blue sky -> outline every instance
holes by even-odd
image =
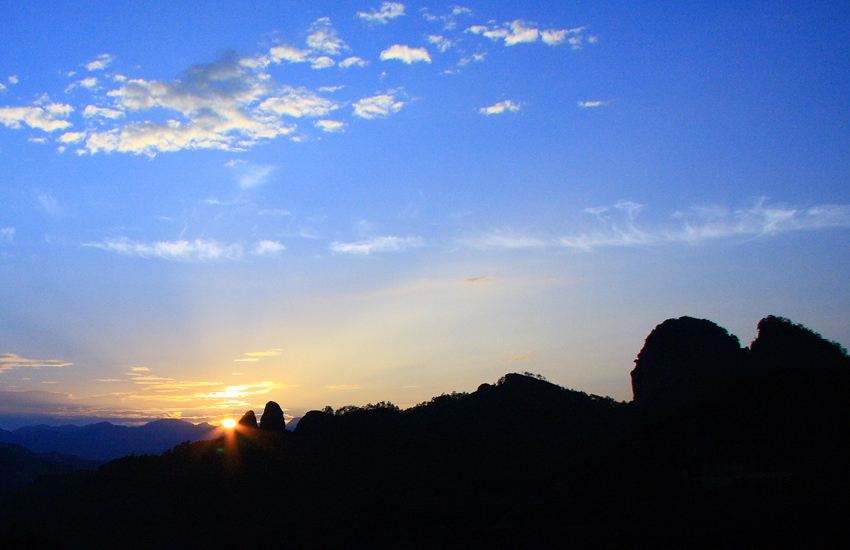
[[[130,421],[167,416],[211,421],[277,400],[291,417],[315,408],[389,400],[406,407],[447,391],[468,391],[509,371],[533,371],[567,387],[629,400],[631,364],[651,329],[666,318],[688,315],[713,319],[749,345],[759,319],[769,314],[787,316],[846,346],[850,343],[850,187],[850,118],[848,18],[839,8],[801,2],[693,5],[671,2],[469,2],[461,5],[364,2],[168,2],[15,3],[3,8],[0,53],[0,428],[44,415],[54,422],[108,417]]]

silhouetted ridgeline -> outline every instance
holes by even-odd
[[[95,473],[44,478],[25,488],[6,494],[0,506],[0,534],[9,547],[109,545],[119,547],[245,547],[256,544],[303,547],[416,547],[689,546],[765,547],[773,545],[838,546],[850,535],[845,516],[850,500],[848,462],[850,363],[845,349],[788,320],[770,316],[759,323],[759,336],[748,348],[712,322],[685,317],[662,322],[648,337],[632,373],[635,400],[629,404],[562,388],[530,374],[510,374],[469,394],[446,394],[404,411],[389,403],[308,412],[293,433],[280,429],[276,407],[269,403],[259,425],[253,412],[246,413],[235,432],[215,440],[183,444],[159,456],[132,456],[108,462]]]

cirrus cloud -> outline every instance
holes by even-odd
[[[357,255],[368,255],[373,253],[388,252],[400,252],[410,248],[420,247],[424,245],[423,240],[419,237],[404,237],[387,236],[373,238],[369,240],[353,242],[334,242],[330,244],[330,249],[334,252]]]
[[[403,4],[394,2],[383,2],[379,10],[372,9],[370,12],[358,12],[357,16],[366,23],[386,24],[391,20],[400,17],[404,15],[405,6]]]

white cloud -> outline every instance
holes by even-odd
[[[0,227],[0,243],[12,244],[15,236],[16,230],[14,227]]]
[[[94,77],[90,77],[81,80],[77,82],[78,85],[85,88],[92,89],[96,87],[98,83],[98,79]]]
[[[6,107],[0,108],[0,124],[15,129],[21,128],[22,124],[48,132],[65,129],[71,126],[71,122],[63,119],[69,116],[73,109],[70,105],[54,103],[42,106],[18,107]]]
[[[506,46],[512,46],[521,43],[537,42],[540,33],[537,28],[528,27],[524,21],[518,20],[499,26],[488,27],[480,25],[469,27],[465,32],[481,35],[493,41],[504,40]]]
[[[383,252],[400,252],[410,248],[423,246],[425,244],[420,237],[400,237],[388,236],[386,237],[378,237],[368,240],[348,243],[338,242],[334,242],[330,244],[330,249],[335,252],[357,255],[368,255],[372,253]]]
[[[340,121],[328,120],[319,120],[314,123],[314,126],[320,129],[325,132],[332,133],[340,132],[344,131],[345,123]]]
[[[528,43],[537,41],[539,36],[539,32],[536,28],[528,27],[521,19],[510,23],[510,32],[505,38],[505,46],[510,46],[522,43]]]
[[[390,20],[404,15],[405,6],[401,3],[389,2],[383,2],[379,10],[372,9],[370,13],[362,12],[357,12],[358,17],[368,23],[387,24]]]
[[[274,62],[279,63],[282,61],[286,61],[290,63],[299,63],[309,61],[310,51],[308,50],[302,50],[286,45],[271,47],[269,54]]]
[[[212,240],[197,239],[193,241],[180,240],[176,241],[163,241],[152,243],[144,243],[123,238],[107,239],[100,243],[89,243],[85,246],[89,246],[131,257],[152,258],[177,261],[207,261],[240,259],[242,255],[242,247],[237,244],[225,244]]]
[[[465,32],[483,36],[493,41],[504,40],[505,46],[512,46],[518,44],[535,42],[539,39],[549,46],[555,46],[568,41],[573,49],[581,49],[585,27],[580,27],[572,29],[554,30],[556,29],[541,30],[522,20],[516,20],[512,22],[499,25],[477,25],[467,28]],[[595,38],[591,37],[587,42],[595,42]]]
[[[401,101],[397,101],[395,92],[392,91],[385,94],[364,98],[353,104],[354,111],[354,115],[362,118],[371,119],[378,117],[387,116],[388,114],[398,112],[405,103]]]
[[[106,69],[114,60],[114,56],[107,54],[101,54],[93,61],[85,65],[86,69],[90,71],[98,71]]]
[[[0,353],[0,371],[3,371],[20,368],[64,367],[73,365],[73,363],[54,360],[39,360],[24,358],[12,353]]]
[[[77,143],[81,141],[85,138],[86,132],[66,132],[58,138],[58,142],[66,144]]]
[[[334,60],[327,56],[321,56],[311,60],[311,67],[315,69],[319,69],[328,68],[334,66],[335,64]]]
[[[171,119],[164,122],[134,122],[124,126],[90,134],[83,149],[89,153],[104,152],[128,152],[153,156],[159,152],[207,148],[230,150],[239,150],[263,140],[291,133],[294,127],[284,124],[275,113],[256,108],[258,102],[273,95],[276,90],[233,56],[226,56],[218,62],[190,67],[183,79],[171,82],[151,81],[132,79],[107,94],[123,109],[132,113],[146,111],[159,107],[179,114],[183,120]],[[91,111],[101,114],[108,114],[101,111]]]
[[[609,105],[609,101],[579,101],[578,106],[582,108],[592,108],[597,107]]]
[[[341,52],[349,49],[347,45],[339,38],[336,30],[332,26],[329,18],[325,17],[319,19],[310,26],[310,34],[307,39],[307,45],[314,51],[330,55],[339,55]]]
[[[549,30],[541,31],[541,38],[544,43],[548,45],[553,46],[561,44],[567,40],[569,35],[575,35],[573,38],[580,36],[583,31],[585,31],[586,27],[579,27],[574,29],[554,30]]]
[[[356,67],[365,67],[368,63],[368,62],[358,57],[348,57],[339,63],[339,68],[346,69],[353,66]]]
[[[505,112],[516,112],[520,110],[521,106],[517,103],[510,100],[505,100],[488,107],[480,108],[479,113],[487,115],[501,114]]]
[[[19,78],[15,75],[12,75],[8,77],[7,81],[11,84],[13,85],[18,83],[19,82]]]
[[[283,95],[267,98],[257,107],[262,111],[299,118],[303,116],[314,117],[322,116],[339,107],[336,103],[320,96],[304,88],[295,88],[285,87]]]
[[[252,252],[254,255],[263,256],[276,256],[286,248],[285,246],[277,241],[269,240],[263,240],[256,243]]]
[[[380,57],[382,61],[386,60],[397,59],[407,64],[411,64],[415,62],[424,62],[431,63],[431,58],[425,48],[410,48],[409,46],[396,44],[381,52]]]
[[[428,39],[431,44],[434,44],[441,53],[445,53],[453,44],[453,41],[442,36],[430,35],[429,34]]]
[[[113,120],[124,117],[126,115],[123,111],[107,108],[103,108],[90,105],[84,109],[83,116],[86,118],[104,118]]]

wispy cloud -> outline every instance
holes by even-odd
[[[101,54],[94,60],[90,62],[85,65],[86,69],[90,71],[100,71],[105,69],[115,60],[114,56],[107,54]]]
[[[21,368],[35,368],[58,367],[64,367],[73,365],[73,363],[56,360],[44,360],[24,358],[13,353],[0,353],[0,371],[4,371]]]
[[[450,12],[439,15],[430,14],[428,8],[421,8],[420,11],[425,20],[432,23],[443,23],[443,30],[454,30],[457,26],[457,20],[459,16],[470,16],[474,13],[471,9],[461,6],[453,5]]]
[[[396,44],[381,52],[380,56],[380,60],[399,60],[407,64],[411,64],[419,62],[431,63],[431,57],[425,48],[412,48],[406,45],[402,45]]]
[[[307,39],[307,44],[312,50],[326,54],[335,56],[340,55],[342,51],[346,51],[350,49],[339,37],[337,31],[332,25],[329,17],[323,17],[314,22],[310,28],[310,33]]]
[[[16,230],[14,227],[0,227],[0,243],[12,244],[13,243]]]
[[[341,385],[336,385],[326,386],[328,389],[343,390],[359,389],[362,387],[360,385],[352,384],[339,384]]]
[[[405,103],[397,99],[398,91],[386,91],[386,93],[364,98],[353,104],[354,114],[355,116],[366,119],[373,119],[379,117],[383,117],[399,111]]]
[[[52,215],[56,215],[61,213],[61,209],[58,200],[49,192],[37,192],[37,199],[42,210],[46,213]]]
[[[544,43],[550,46],[556,46],[568,42],[573,49],[580,49],[585,41],[585,27],[558,30],[554,29],[541,29],[522,20],[514,20],[513,22],[501,24],[475,25],[467,28],[465,32],[483,36],[493,41],[503,40],[506,46],[513,46],[519,44],[536,42],[540,39]],[[595,42],[595,37],[588,37],[587,42]]]
[[[244,189],[248,189],[260,186],[268,182],[276,170],[276,166],[266,165],[259,165],[239,164],[231,166],[235,173],[240,187]]]
[[[375,24],[386,24],[391,20],[400,17],[404,15],[405,7],[403,4],[394,2],[383,2],[379,10],[373,9],[369,12],[358,12],[357,16],[365,22]]]
[[[345,59],[339,63],[339,68],[346,69],[350,67],[365,67],[369,62],[361,58],[354,56]]]
[[[526,352],[512,356],[508,358],[502,360],[502,362],[519,362],[531,360],[535,352],[530,351],[526,351]]]
[[[734,238],[752,239],[765,238],[787,233],[838,228],[850,228],[850,205],[829,204],[806,207],[796,207],[769,203],[766,198],[760,198],[747,208],[732,210],[720,206],[690,208],[670,215],[667,223],[660,227],[643,227],[637,222],[645,206],[631,201],[621,201],[612,206],[587,208],[585,214],[595,219],[599,229],[578,234],[542,237],[531,237],[512,231],[496,231],[457,240],[460,244],[481,249],[517,249],[561,246],[573,250],[590,251],[602,248],[669,245],[674,244],[697,244]]]
[[[592,108],[604,106],[608,105],[611,102],[607,101],[578,101],[578,106],[582,108]]]
[[[277,356],[281,355],[282,351],[280,348],[269,349],[269,350],[253,352],[247,352],[245,355],[256,357],[262,357]]]
[[[147,372],[149,371],[149,367],[139,366],[135,366],[131,367],[131,372]]]
[[[388,252],[400,252],[412,248],[423,246],[425,242],[419,237],[401,237],[387,236],[385,237],[377,237],[369,240],[346,243],[342,242],[334,242],[330,244],[330,249],[334,252],[357,255],[368,255],[373,253]]]
[[[264,100],[258,107],[261,111],[298,118],[306,116],[311,117],[323,116],[340,106],[330,99],[324,98],[313,92],[303,88],[284,87],[281,94],[277,94]]]
[[[428,38],[429,43],[435,45],[440,52],[445,53],[454,43],[453,41],[443,36],[433,35],[429,35]]]
[[[479,113],[489,116],[489,115],[500,114],[507,112],[519,112],[521,105],[511,100],[505,100],[488,107],[480,108]]]
[[[110,108],[98,107],[91,105],[87,105],[82,113],[85,118],[102,118],[115,120],[124,117],[126,114],[122,111]]]
[[[462,281],[461,284],[470,285],[489,284],[497,282],[498,280],[497,278],[488,276],[481,277],[469,278]]]
[[[277,241],[271,240],[262,240],[256,243],[251,253],[258,256],[277,256],[287,248],[284,245]]]
[[[314,122],[314,126],[320,129],[325,132],[330,133],[336,133],[344,131],[345,127],[345,123],[340,121],[330,120],[326,120],[325,119]]]
[[[309,62],[311,53],[310,50],[303,50],[287,45],[274,46],[268,51],[272,62],[279,63],[285,61],[291,63],[298,63]],[[242,60],[243,65],[248,60]]]
[[[460,243],[475,248],[481,249],[502,248],[507,249],[540,248],[552,245],[552,240],[529,236],[510,230],[508,231],[496,230],[485,234],[473,237],[466,237],[459,240]]]
[[[152,258],[177,261],[209,261],[238,259],[242,257],[242,247],[238,244],[226,244],[211,240],[197,239],[193,241],[182,240],[174,241],[163,241],[152,243],[145,243],[125,238],[107,239],[99,243],[88,243],[84,246],[89,246],[131,257]]]

